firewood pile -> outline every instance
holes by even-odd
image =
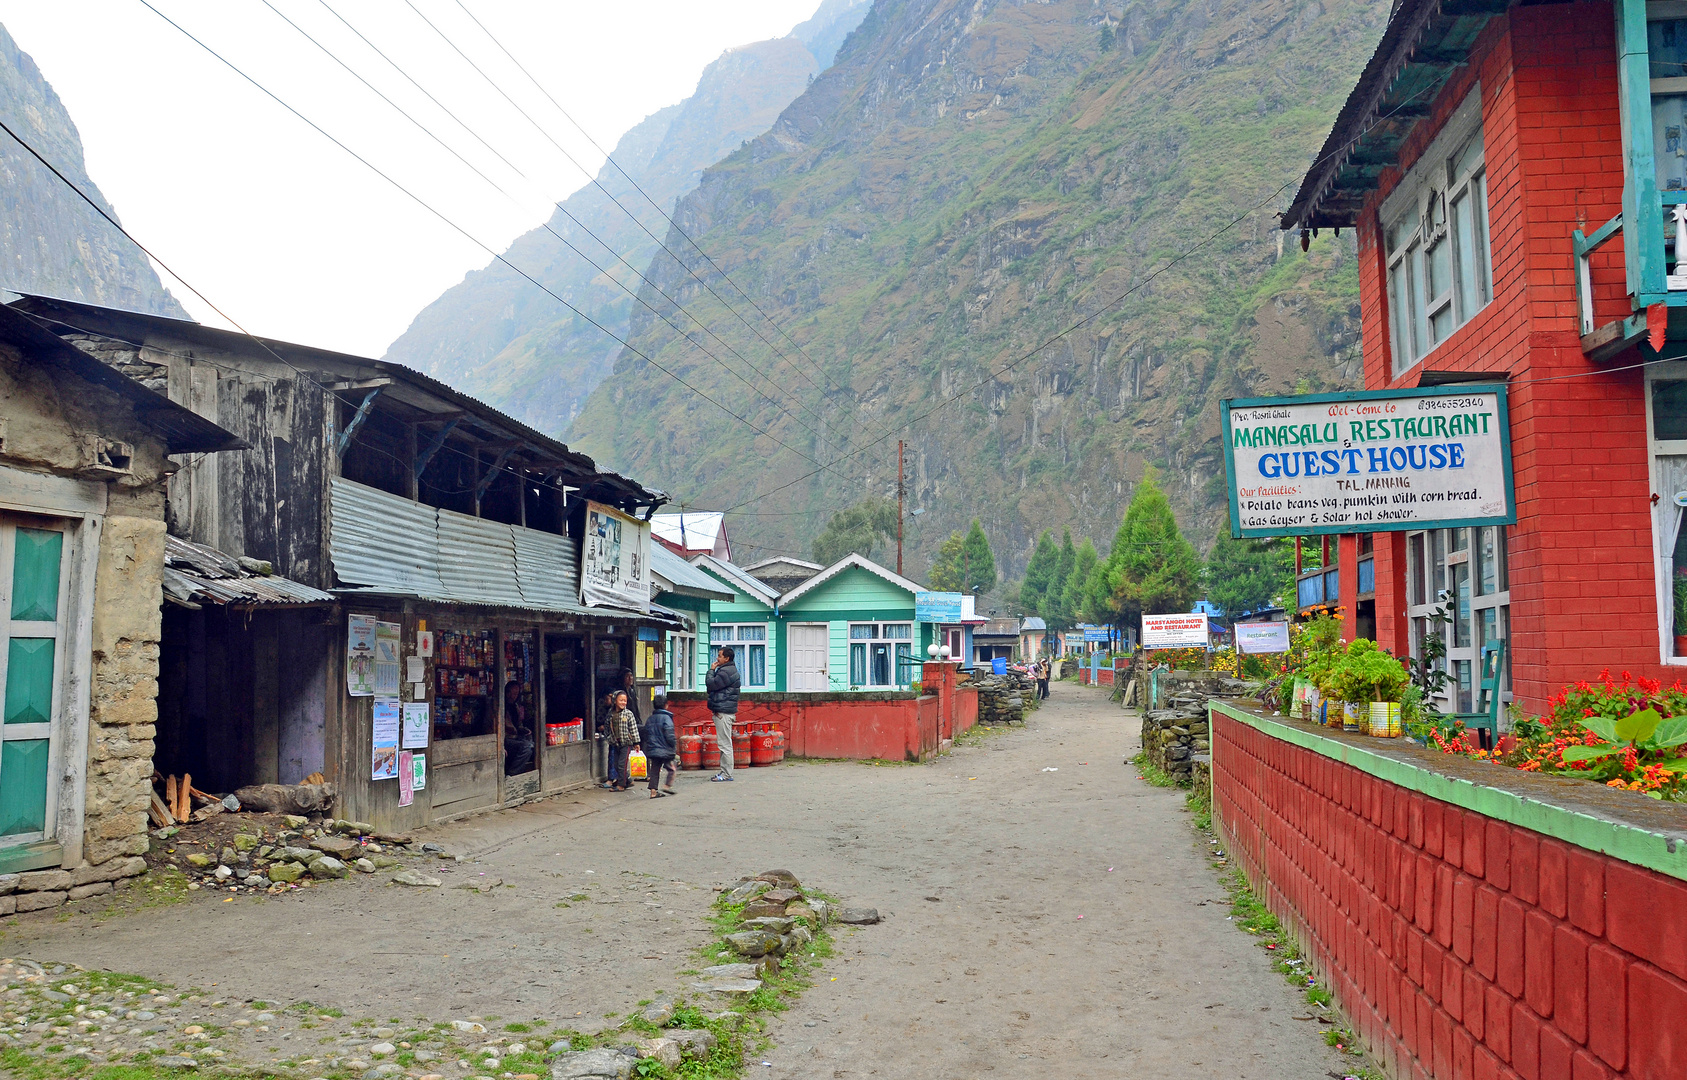
[[[152,777],[152,789],[149,810],[149,819],[154,827],[162,828],[190,822],[201,822],[214,815],[227,812],[239,812],[243,804],[237,794],[211,794],[193,786],[191,774],[165,775],[155,771]],[[324,774],[315,773],[305,779],[304,784],[325,784]]]

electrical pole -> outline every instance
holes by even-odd
[[[903,575],[903,540],[904,474],[903,466],[904,454],[904,440],[898,439],[898,515],[897,538],[897,564],[896,569],[899,576]]]

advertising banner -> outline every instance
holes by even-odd
[[[1144,649],[1205,648],[1209,646],[1208,629],[1208,616],[1203,612],[1142,616],[1142,645]]]
[[[580,589],[582,603],[588,606],[607,606],[648,613],[651,587],[649,572],[651,540],[650,526],[608,506],[588,501],[581,560]]]
[[[1286,536],[1391,531],[1516,522],[1505,386],[1457,386],[1223,401],[1222,406],[1232,534],[1237,537]]]
[[[1237,648],[1240,653],[1250,654],[1283,653],[1290,649],[1289,623],[1284,622],[1261,622],[1257,623],[1237,623],[1234,628]]]
[[[915,592],[915,620],[924,623],[959,623],[962,617],[962,594],[958,592]]]

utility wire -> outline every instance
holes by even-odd
[[[744,425],[810,462],[815,460],[739,414],[632,345],[516,265],[331,134],[158,9],[148,0],[137,1],[247,82],[366,167],[450,228],[506,266],[633,354],[669,376]],[[835,468],[830,463],[817,463],[816,474]]]
[[[768,397],[762,390],[745,378],[709,349],[693,339],[663,312],[643,299],[637,290],[632,289],[551,227],[548,221],[541,226],[556,239],[600,274],[613,280],[619,288],[661,320],[683,338],[719,364],[752,392],[777,410],[782,412],[819,441],[824,441],[820,433],[793,414],[780,403]],[[367,80],[342,58],[275,7],[271,0],[259,0],[267,7],[314,46],[355,78],[396,112],[454,156],[478,176],[516,206],[521,205],[510,193],[460,155],[436,134]],[[558,203],[557,207],[607,250],[614,254],[613,249]],[[660,293],[660,289],[623,258],[620,260]],[[683,312],[683,308],[663,291],[662,295]],[[743,361],[761,376],[768,377],[748,361]],[[818,459],[804,454],[811,463],[818,464]],[[693,317],[700,327],[704,325]]]
[[[779,323],[766,313],[754,299],[716,263],[661,205],[654,200],[573,117],[469,8],[462,0],[455,0],[458,6],[511,62],[551,103],[556,109],[606,160],[668,223],[726,281],[809,362],[833,390],[841,389],[827,376],[823,367],[811,357],[784,329]]]
[[[1279,197],[1296,182],[1290,180],[1216,230],[1148,274],[1145,278],[1105,303],[1092,312],[1026,351],[971,385],[949,395],[902,425],[904,429],[910,428],[956,400],[989,384],[1106,313],[1171,269],[1205,248],[1255,212]],[[1345,152],[1373,129],[1426,92],[1426,86],[1398,104],[1387,113],[1380,116],[1340,148],[1311,163],[1308,170]],[[811,472],[762,494],[749,497],[721,512],[731,512],[812,478],[818,472]]]

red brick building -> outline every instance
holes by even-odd
[[[1675,627],[1675,568],[1687,571],[1687,534],[1675,493],[1687,501],[1687,358],[1687,299],[1687,266],[1674,278],[1675,206],[1687,202],[1687,4],[1632,1],[1524,5],[1500,0],[1397,0],[1388,29],[1282,223],[1307,238],[1326,229],[1356,229],[1362,290],[1365,383],[1368,390],[1477,382],[1508,384],[1517,525],[1340,537],[1341,604],[1396,655],[1418,654],[1432,612],[1444,601],[1455,618],[1448,643],[1456,709],[1470,709],[1484,640],[1509,642],[1509,684],[1520,707],[1539,712],[1557,688],[1608,668],[1671,681],[1687,675],[1687,611]]]

